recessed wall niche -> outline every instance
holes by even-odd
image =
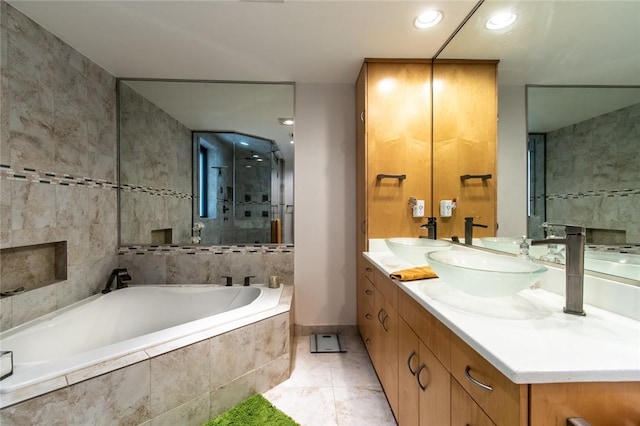
[[[8,294],[22,287],[27,291],[53,284],[67,279],[67,241],[0,249],[0,293]]]

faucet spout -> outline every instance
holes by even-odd
[[[113,269],[107,282],[105,287],[102,291],[103,294],[106,294],[112,291],[111,288],[114,278],[116,281],[116,290],[128,287],[127,283],[132,279],[126,268],[117,268]]]
[[[426,238],[434,240],[437,239],[437,218],[435,217],[428,217],[427,219],[427,223],[420,225],[421,228],[426,228],[427,230],[427,236]]]
[[[565,225],[565,238],[548,238],[537,240],[532,240],[530,245],[553,244],[564,244],[566,247],[566,262],[565,266],[566,286],[565,294],[566,300],[564,311],[565,313],[583,316],[586,315],[583,308],[584,290],[584,248],[586,239],[584,227],[569,225]]]
[[[472,245],[473,237],[473,227],[477,227],[488,228],[488,225],[473,223],[474,217],[465,217],[465,239],[464,244],[467,245]]]

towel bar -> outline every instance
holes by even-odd
[[[465,181],[469,179],[480,179],[484,180],[493,178],[492,177],[492,174],[477,175],[472,175],[468,174],[460,176],[461,181]]]
[[[377,180],[385,179],[386,178],[390,178],[394,179],[403,180],[407,178],[406,174],[379,174],[376,176]]]

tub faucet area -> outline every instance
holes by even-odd
[[[564,313],[585,316],[583,308],[584,282],[584,250],[586,237],[584,227],[571,225],[547,225],[550,226],[564,226],[565,234],[565,238],[557,238],[553,237],[537,240],[532,240],[530,245],[551,244],[562,244],[566,246],[566,262],[565,266],[566,284],[566,288],[565,293],[566,301],[564,309]]]
[[[111,288],[115,277],[116,283],[116,290],[128,287],[126,283],[130,281],[131,277],[126,268],[117,268],[113,269],[105,287],[102,291],[103,294],[106,294],[112,291]]]

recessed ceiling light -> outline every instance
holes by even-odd
[[[414,26],[419,29],[424,29],[433,27],[441,21],[443,17],[443,13],[438,10],[430,10],[421,14],[415,18],[414,22]]]
[[[241,141],[240,144],[244,146],[248,146],[248,143],[243,141]]]
[[[485,27],[490,30],[498,30],[503,29],[511,25],[516,21],[518,16],[514,13],[510,11],[504,11],[492,15],[486,23]]]
[[[292,118],[279,118],[278,120],[281,125],[290,126],[292,126],[294,123],[294,119]]]

